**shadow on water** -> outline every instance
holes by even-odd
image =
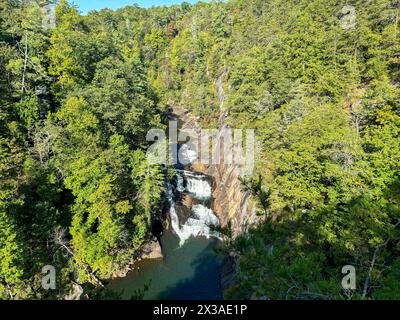
[[[200,300],[222,299],[222,294],[220,276],[222,258],[216,255],[215,249],[218,244],[218,240],[214,239],[198,238],[193,237],[187,240],[183,246],[179,248],[179,240],[175,235],[170,232],[166,232],[162,238],[163,247],[165,256],[163,260],[146,260],[142,261],[138,264],[139,269],[133,271],[127,277],[113,280],[108,287],[109,290],[120,293],[122,299],[134,299],[155,300],[159,299],[168,300]]]
[[[109,284],[108,289],[121,295],[121,299],[168,300],[223,300],[221,284],[221,278],[222,259],[216,254],[215,249],[218,245],[218,240],[213,238],[209,239],[202,237],[192,237],[186,240],[183,246],[179,246],[180,236],[182,240],[182,232],[167,230],[161,237],[160,241],[163,249],[164,259],[156,260],[144,260],[139,262],[127,277],[113,280]],[[177,174],[175,179],[171,180],[172,191],[173,195],[167,199],[180,226],[185,226],[185,235],[193,230],[196,235],[196,225],[186,225],[188,218],[194,214],[194,219],[198,226],[214,217],[210,213],[212,206],[211,191],[213,182],[211,177],[201,176],[194,172],[190,173],[185,165],[187,161],[179,162],[173,166],[179,170],[186,170],[185,174]],[[171,144],[175,160],[181,160],[183,154],[183,160],[193,161],[193,151],[190,146],[183,150],[182,143]],[[157,222],[153,227],[153,233],[159,229],[162,224]],[[188,187],[188,181],[183,175],[188,175],[192,181]],[[197,234],[209,235],[207,229]],[[172,115],[170,120],[179,120],[178,116]],[[178,127],[182,127],[182,121],[179,121]],[[197,205],[197,210],[192,209]]]
[[[190,265],[193,271],[193,276],[189,279],[185,279],[181,280],[175,284],[168,287],[159,295],[158,299],[195,300],[223,300],[222,294],[220,276],[221,261],[216,256],[214,251],[215,245],[215,241],[206,247]]]

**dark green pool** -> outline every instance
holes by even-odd
[[[214,249],[218,244],[218,240],[214,239],[208,239],[201,237],[188,239],[182,247],[179,247],[179,239],[172,232],[166,231],[162,239],[163,248],[165,257],[164,260],[147,260],[141,262],[137,265],[140,269],[132,272],[124,278],[114,280],[109,284],[109,289],[116,292],[122,292],[122,299],[130,299],[143,289],[148,285],[148,289],[144,294],[144,299],[149,300],[156,300],[160,299],[171,300],[197,300],[222,299],[222,294],[220,282],[221,258],[215,254]]]

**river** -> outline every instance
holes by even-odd
[[[161,239],[163,249],[164,259],[156,260],[145,260],[138,262],[133,271],[129,273],[127,277],[113,280],[107,288],[120,295],[124,299],[138,298],[148,300],[162,299],[167,300],[217,300],[222,299],[221,276],[222,258],[215,253],[215,249],[219,244],[219,233],[215,230],[219,225],[219,221],[212,210],[212,178],[202,174],[178,169],[175,179],[167,184],[166,196],[169,205],[170,225],[169,229],[165,230]]]

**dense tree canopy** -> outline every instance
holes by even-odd
[[[67,291],[70,281],[89,282],[96,285],[133,261],[138,250],[148,236],[153,216],[158,212],[164,179],[161,169],[147,164],[145,154],[147,130],[151,127],[162,127],[162,115],[156,95],[148,82],[144,62],[128,43],[119,43],[119,35],[113,33],[115,25],[108,26],[113,14],[106,12],[83,18],[76,8],[61,0],[56,9],[56,27],[46,30],[41,23],[45,13],[41,3],[33,1],[6,1],[1,9],[1,172],[1,209],[0,220],[1,254],[0,293],[2,298],[44,297],[37,276],[45,264],[55,265],[65,274],[55,294],[60,296]]]
[[[226,250],[240,257],[236,283],[225,295],[231,298],[269,297],[275,299],[346,299],[340,287],[342,266],[351,264],[357,268],[357,298],[399,298],[400,242],[400,85],[400,3],[396,0],[343,1],[339,0],[234,0],[147,9],[131,6],[114,11],[103,10],[83,16],[65,0],[59,1],[56,10],[56,25],[50,28],[42,26],[47,1],[5,0],[0,6],[0,298],[48,298],[51,293],[61,298],[73,280],[96,285],[130,263],[149,234],[150,224],[162,201],[164,175],[161,168],[146,163],[146,132],[152,128],[164,128],[164,114],[169,106],[180,106],[192,112],[205,127],[216,127],[223,114],[232,127],[256,129],[259,147],[254,175],[242,183],[252,193],[264,221],[245,235],[227,242]],[[56,265],[63,275],[55,293],[40,290],[38,275],[45,264]],[[342,10],[347,4],[355,8],[354,25],[342,25],[348,12]]]

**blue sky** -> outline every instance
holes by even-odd
[[[137,4],[141,7],[148,8],[148,7],[157,6],[177,4],[184,2],[184,0],[71,0],[68,2],[74,3],[78,6],[81,12],[85,14],[91,10],[97,10],[105,8],[115,9],[123,7],[128,5]],[[189,3],[195,3],[200,0],[185,0]],[[202,0],[206,3],[208,1]]]

